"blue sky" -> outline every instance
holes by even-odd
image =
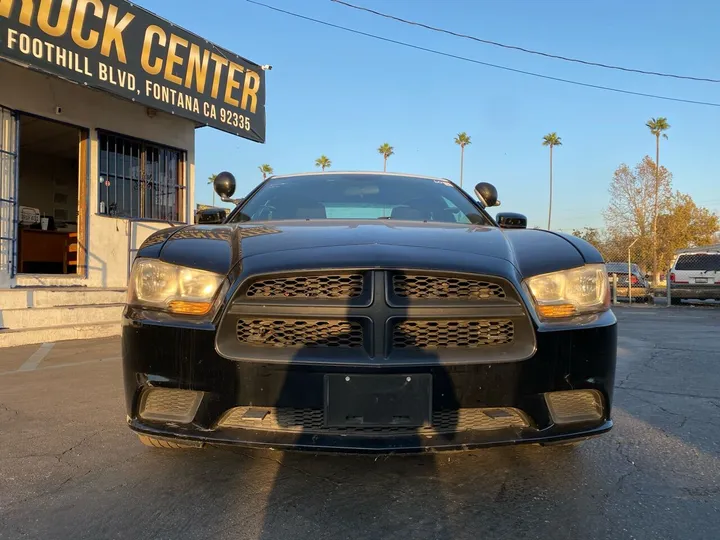
[[[532,226],[547,224],[549,157],[541,136],[556,130],[564,145],[555,151],[554,230],[601,225],[611,174],[620,163],[637,164],[646,153],[654,157],[654,141],[644,124],[651,117],[666,116],[672,127],[661,147],[661,161],[674,175],[674,188],[693,195],[695,201],[720,213],[720,108],[670,102],[573,86],[450,59],[367,38],[274,12],[241,0],[142,0],[142,6],[255,62],[274,66],[267,76],[267,142],[262,146],[207,127],[197,130],[196,154],[197,202],[211,203],[213,194],[204,180],[212,173],[230,169],[238,180],[238,195],[245,195],[261,178],[257,165],[269,162],[278,174],[312,170],[315,158],[326,153],[336,170],[381,170],[382,158],[375,149],[386,140],[396,148],[387,168],[392,171],[444,176],[459,182],[459,149],[452,140],[460,130],[472,136],[472,145],[465,150],[465,189],[480,181],[493,182],[498,188],[503,210],[526,213]],[[659,0],[594,2],[566,0],[350,0],[355,4],[482,38],[567,56],[648,70],[720,79],[717,37],[720,3]],[[675,80],[577,65],[477,43],[389,21],[324,0],[260,0],[273,6],[363,31],[488,62],[574,80],[635,91],[720,103],[720,84]]]

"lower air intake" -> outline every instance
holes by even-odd
[[[572,390],[546,393],[545,397],[549,412],[553,419],[558,424],[568,424],[591,421],[596,421],[601,419],[603,415],[602,395],[597,390]]]
[[[521,410],[510,408],[471,408],[447,411],[434,411],[432,418],[432,425],[414,429],[400,426],[396,427],[367,427],[329,428],[324,425],[324,413],[322,409],[244,407],[238,407],[228,411],[218,423],[218,428],[241,428],[272,431],[279,431],[313,433],[384,434],[412,433],[430,435],[437,433],[451,433],[476,430],[491,430],[507,428],[520,428],[529,427],[530,423],[526,415]]]
[[[190,423],[193,419],[202,400],[203,393],[189,390],[158,388],[150,388],[143,393],[140,404],[139,414],[144,420],[184,423]]]

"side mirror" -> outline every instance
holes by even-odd
[[[231,202],[237,204],[236,200],[230,199],[235,192],[236,188],[236,181],[234,175],[229,172],[223,171],[216,176],[213,185],[215,191],[220,197],[223,202]]]
[[[486,208],[498,205],[498,193],[496,188],[491,184],[484,182],[482,182],[475,185],[474,192],[482,206]]]
[[[219,224],[223,223],[229,212],[226,208],[206,208],[197,212],[195,218],[195,224]]]
[[[496,220],[500,228],[511,229],[527,229],[527,217],[521,214],[507,212],[497,214]]]

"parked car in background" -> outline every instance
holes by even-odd
[[[682,299],[703,300],[720,300],[720,243],[715,245],[684,249],[677,252],[671,268],[670,278],[671,282],[671,303],[675,305],[680,304]]]
[[[605,264],[610,282],[611,291],[612,293],[613,277],[616,276],[617,281],[615,282],[617,287],[616,296],[619,299],[626,299],[639,302],[652,302],[654,298],[652,289],[648,280],[648,277],[636,263],[629,266],[627,262],[608,262]],[[628,286],[628,276],[630,276],[630,286]]]

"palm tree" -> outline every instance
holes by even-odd
[[[332,163],[330,159],[326,156],[325,155],[321,155],[315,162],[315,166],[321,168],[324,173],[325,169],[331,167]]]
[[[659,154],[659,146],[660,136],[668,139],[667,134],[663,133],[671,127],[665,117],[660,117],[656,118],[651,118],[646,124],[651,133],[656,137],[656,172],[654,200],[653,223],[653,280],[656,284],[658,279],[657,234],[657,222],[659,206],[659,187],[660,183]]]
[[[384,164],[383,171],[386,172],[387,161],[390,156],[394,154],[394,148],[387,143],[383,143],[378,149],[378,152],[383,155],[384,160]]]
[[[552,198],[553,192],[553,147],[562,145],[561,139],[556,132],[552,132],[543,137],[543,146],[550,146],[550,194],[549,203],[548,226],[548,230],[550,230],[551,226]]]
[[[268,175],[272,175],[274,173],[274,169],[268,164],[264,164],[258,167],[262,174],[264,180],[266,179]]]
[[[212,174],[212,175],[208,177],[208,184],[212,185],[213,184],[214,184],[215,179],[217,176],[217,174]],[[215,206],[215,193],[216,195],[214,188],[213,189],[213,206]]]
[[[463,183],[463,175],[464,163],[463,165],[464,157],[464,147],[471,144],[471,137],[466,134],[466,132],[461,132],[455,137],[454,142],[461,147],[461,156],[460,179],[460,186],[462,189]]]

